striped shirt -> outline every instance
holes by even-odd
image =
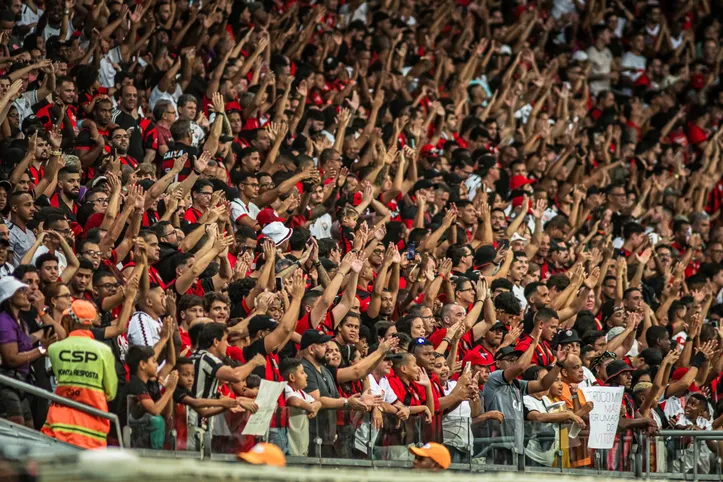
[[[141,311],[137,311],[132,316],[129,322],[128,327],[127,335],[129,346],[137,345],[153,347],[160,339],[160,333],[162,325],[162,320],[156,320],[146,313]]]
[[[217,371],[223,366],[222,361],[212,354],[205,350],[200,350],[192,355],[191,359],[194,365],[195,376],[191,392],[191,396],[198,399],[214,399],[218,398],[218,390],[219,382],[216,376]],[[196,411],[189,411],[189,425],[200,426],[202,419]]]

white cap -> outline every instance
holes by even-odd
[[[511,242],[522,241],[526,243],[529,240],[523,236],[516,232],[515,232],[510,240]]]
[[[500,55],[512,55],[512,50],[510,46],[508,45],[502,45],[499,51]]]
[[[615,327],[611,328],[607,334],[606,341],[609,341],[608,342],[621,334],[625,331],[625,327],[617,326],[619,327]]]
[[[22,288],[28,288],[28,285],[20,281],[11,275],[8,275],[0,278],[0,303],[1,303],[11,298],[16,292],[18,290]]]
[[[269,224],[263,228],[262,233],[264,236],[270,238],[275,244],[277,246],[284,242],[285,240],[289,239],[293,231],[291,228],[287,228],[282,222],[276,221]]]
[[[577,50],[574,54],[573,53],[572,60],[581,62],[585,62],[588,60],[588,56],[586,52],[581,50]]]

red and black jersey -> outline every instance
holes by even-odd
[[[198,148],[179,143],[175,143],[173,149],[168,151],[163,157],[160,166],[161,174],[164,175],[168,173],[172,169],[176,159],[183,155],[184,153],[188,154],[188,158],[180,173],[176,176],[178,182],[185,180],[191,173],[193,168],[193,161],[200,153]]]
[[[91,137],[90,129],[82,129],[77,136],[75,146],[76,151],[80,151],[79,154],[88,152],[95,148],[97,144]],[[106,154],[111,152],[110,134],[108,130],[104,130],[98,125],[97,128],[99,135],[103,136],[105,140],[105,144],[103,150]],[[92,166],[84,169],[85,179],[93,179],[95,172],[95,168]],[[100,155],[96,161],[100,159]]]
[[[136,159],[129,155],[124,155],[126,156],[120,156],[120,159],[121,165],[126,165],[130,166],[134,170],[138,168],[139,163]]]
[[[148,269],[149,280],[151,287],[156,286],[160,286],[163,290],[167,289],[168,285],[164,283],[158,271],[155,267],[151,265]],[[135,267],[136,263],[132,261],[123,266],[123,270],[124,270],[130,267]]]
[[[59,191],[56,191],[49,200],[50,206],[61,209],[66,215],[70,219],[75,220],[79,208],[78,204],[74,201],[72,202],[72,206],[68,207],[66,203],[62,201],[61,196]]]
[[[199,220],[203,214],[201,211],[191,206],[184,213],[183,219],[191,224],[196,224]]]
[[[69,127],[65,125],[65,116],[61,121],[58,111],[57,106],[46,99],[44,99],[32,106],[32,111],[42,122],[46,130],[50,131],[54,126],[60,122],[60,128],[63,130],[69,128],[76,132],[78,119],[77,112],[77,107],[70,105],[66,106],[65,114],[70,123]]]
[[[534,351],[531,363],[539,366],[546,367],[552,365],[555,358],[549,343],[545,340],[540,340]],[[529,348],[533,341],[529,335],[523,334],[515,346],[515,350],[524,352]]]
[[[45,167],[42,165],[38,168],[32,165],[31,165],[28,170],[33,185],[37,186],[42,178],[44,177],[45,173]]]
[[[159,216],[157,211],[146,210],[143,215],[142,222],[142,228],[148,228],[152,226],[160,220]]]

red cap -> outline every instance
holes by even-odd
[[[359,206],[362,202],[363,198],[363,194],[360,192],[355,192],[350,200],[351,203],[353,207]]]
[[[510,189],[515,190],[520,188],[525,185],[534,183],[535,181],[520,175],[512,177],[510,181]]]
[[[279,217],[275,211],[271,208],[268,207],[261,210],[257,215],[256,220],[262,227],[274,222],[278,221],[284,223],[285,219]]]
[[[463,366],[468,362],[473,366],[489,366],[494,364],[494,359],[486,353],[477,350],[473,350],[468,352],[465,356],[462,361]]]
[[[426,144],[421,148],[420,155],[423,156],[437,156],[439,155],[439,151],[434,145],[430,144]]]

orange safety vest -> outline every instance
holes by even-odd
[[[84,330],[74,330],[66,339],[51,345],[48,349],[48,353],[57,383],[55,394],[84,404],[105,412],[108,412],[107,401],[115,398],[118,381],[115,369],[115,359],[110,347],[93,339],[92,332]],[[109,420],[84,413],[73,408],[52,402],[42,432],[51,437],[87,449],[103,448],[107,446],[106,437],[110,427]]]

